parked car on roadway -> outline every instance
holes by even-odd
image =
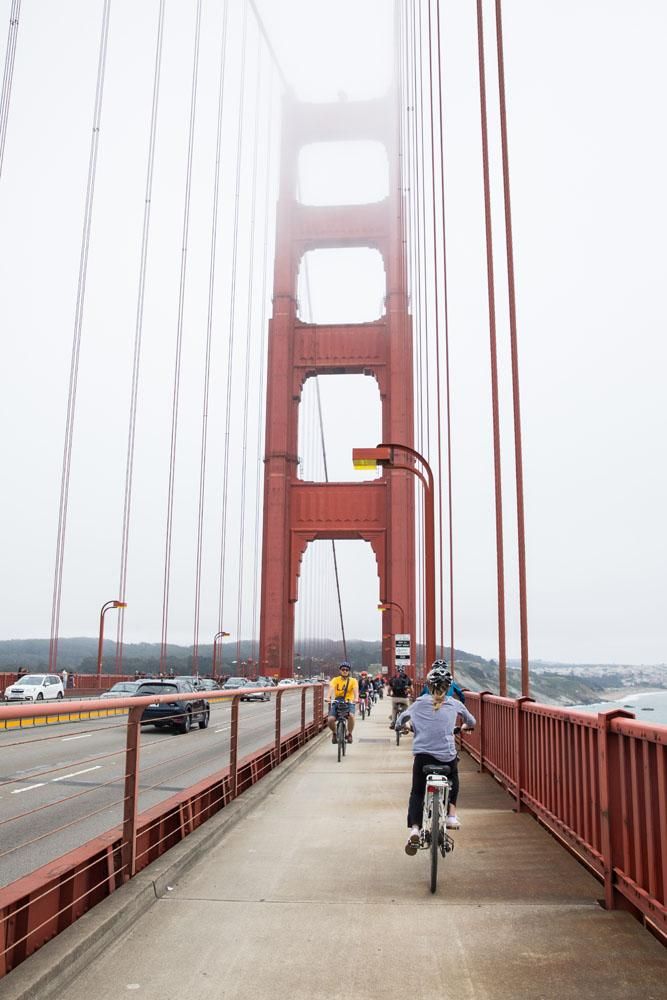
[[[246,685],[247,679],[243,677],[229,677],[222,687],[222,690],[235,690]]]
[[[192,698],[171,702],[158,702],[146,706],[142,712],[141,724],[153,724],[158,728],[171,727],[182,733],[188,733],[194,722],[198,722],[200,729],[207,729],[210,717],[210,707],[207,701],[199,697],[199,692],[196,692],[190,679],[182,680],[175,678],[162,680],[146,681],[141,682],[136,692],[136,696],[175,694],[190,694]]]
[[[64,691],[61,678],[54,674],[26,674],[4,690],[4,701],[26,701],[33,702],[45,700],[63,699]]]
[[[264,686],[277,686],[274,678],[267,676],[259,676],[257,679],[258,682],[262,682]]]
[[[111,687],[108,691],[103,692],[100,696],[101,699],[116,698],[121,698],[133,696],[136,692],[142,681],[126,681],[122,682],[118,682]]]
[[[242,687],[243,692],[240,699],[242,701],[249,701],[253,700],[266,701],[270,701],[271,696],[268,691],[262,691],[261,689],[267,686],[261,679],[256,681],[248,681]]]

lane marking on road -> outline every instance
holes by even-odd
[[[75,772],[70,773],[51,780],[53,782],[57,782],[69,778],[83,774],[99,769],[101,769],[102,765],[97,765],[92,767]]]
[[[41,787],[46,783],[38,783],[22,788],[13,790],[11,794],[18,794],[30,790]]]
[[[82,734],[73,736],[63,737],[61,741],[76,740],[89,737],[93,734],[89,733],[85,733],[87,734]]]

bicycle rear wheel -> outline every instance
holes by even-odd
[[[360,712],[362,720],[366,719],[365,718],[366,708],[365,701],[362,699],[360,702]]]
[[[431,821],[430,864],[430,892],[435,894],[437,886],[437,872],[439,848],[440,808],[440,793],[437,789],[432,796]]]

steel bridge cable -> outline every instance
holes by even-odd
[[[344,624],[338,563],[335,544],[335,540],[331,538],[331,543],[336,591],[344,658],[347,661],[347,645]],[[323,467],[325,482],[329,482],[326,446],[319,380],[316,374],[315,379],[318,416]],[[312,300],[309,271],[306,258],[304,256],[304,269],[308,314],[311,323],[313,319]]]
[[[442,473],[441,392],[440,357],[440,285],[438,269],[438,237],[436,216],[435,165],[435,135],[433,89],[433,40],[431,0],[429,0],[428,17],[429,90],[431,95],[430,104],[430,138],[432,189],[431,193],[435,299],[434,304],[435,341],[437,458],[438,506],[439,607],[440,611],[440,657],[444,659],[444,572],[443,549]],[[442,132],[442,117],[439,124]]]
[[[496,30],[502,157],[509,309],[514,430],[519,579],[521,654],[522,696],[529,696],[529,678],[528,633],[524,497],[518,351],[516,315],[516,299],[509,165],[503,37],[502,26],[502,0],[496,0]]]
[[[499,656],[499,690],[502,697],[507,695],[504,561],[501,458],[500,447],[498,373],[493,250],[489,170],[488,131],[486,95],[483,17],[482,0],[477,0],[478,58],[484,194],[489,325],[494,463],[497,568],[498,633]]]
[[[173,525],[173,516],[180,386],[184,310],[191,194],[194,138],[200,45],[202,0],[198,0],[195,18],[195,34],[189,119],[187,162],[183,220],[177,327],[172,398],[172,412],[166,525],[165,534],[165,548],[160,665],[160,672],[164,671],[166,663]]]
[[[266,347],[268,327],[268,312],[267,303],[269,264],[269,217],[271,186],[271,155],[273,148],[273,108],[271,100],[273,76],[269,80],[269,98],[267,102],[267,119],[265,133],[267,137],[267,166],[264,205],[263,261],[261,302],[262,306],[261,323],[260,364],[258,386],[256,459],[257,469],[257,485],[255,511],[254,546],[255,556],[253,579],[253,658],[258,659],[255,650],[255,638],[257,634],[259,568],[261,560],[260,547],[260,510],[262,455],[266,369]]]
[[[100,130],[111,4],[111,0],[104,0],[103,7],[91,142],[85,200],[84,215],[70,369],[62,466],[54,576],[49,657],[49,672],[56,672],[57,658],[68,503],[73,438],[86,282]]]
[[[0,178],[2,175],[7,127],[13,79],[13,75],[21,5],[21,0],[12,0],[10,17],[2,89],[0,100]]]
[[[449,334],[448,289],[445,182],[444,134],[444,124],[440,13],[440,0],[436,0],[437,22],[438,99],[440,155],[440,190],[443,272],[443,311],[444,315],[447,446],[448,527],[449,531],[450,661],[451,673],[455,674],[455,656],[454,581],[453,515],[452,466],[452,432]],[[442,526],[442,497],[441,446],[439,440],[439,488],[440,522]],[[444,631],[441,624],[441,654],[444,655],[443,637]],[[443,606],[442,593],[444,587],[441,574],[441,615]],[[438,426],[440,431],[440,404],[438,400]],[[440,391],[440,378],[438,374],[438,391]],[[436,325],[436,337],[438,337],[438,325]],[[442,568],[442,544],[441,546],[441,570]],[[438,359],[440,354],[438,345],[437,353]]]
[[[165,8],[166,0],[160,0],[157,24],[157,30],[146,178],[136,314],[128,430],[123,517],[121,540],[121,552],[119,594],[120,601],[125,602],[127,578],[135,445],[145,294],[148,247],[149,240],[156,139],[162,60]],[[124,621],[124,608],[120,608],[117,627],[116,673],[122,673]]]
[[[242,428],[242,456],[241,461],[239,555],[237,598],[237,647],[240,651],[243,604],[243,582],[245,547],[245,508],[247,477],[247,458],[250,368],[254,306],[254,290],[257,184],[259,133],[259,114],[262,83],[261,36],[258,32],[257,45],[257,68],[255,80],[255,103],[253,119],[253,146],[250,213],[249,226],[250,233],[248,257],[249,266],[247,296],[246,338],[245,349],[244,390]]]
[[[236,296],[240,199],[244,121],[246,54],[248,2],[243,4],[240,81],[240,96],[237,129],[236,168],[234,204],[233,244],[232,249],[228,355],[225,416],[225,435],[223,469],[223,487],[221,521],[221,544],[219,578],[219,600],[218,629],[222,630],[224,603],[228,495],[229,489],[229,457],[230,449],[229,432],[231,413],[232,385]]]
[[[224,2],[220,46],[216,137],[211,227],[207,319],[202,404],[202,413],[196,554],[194,620],[193,651],[193,674],[198,671],[203,536],[208,434],[208,413],[210,385],[214,298],[216,275],[216,259],[218,235],[218,222],[221,173],[222,126],[223,120],[229,3]]]

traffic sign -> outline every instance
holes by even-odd
[[[400,666],[407,667],[411,665],[411,638],[410,634],[395,634],[395,666]]]

